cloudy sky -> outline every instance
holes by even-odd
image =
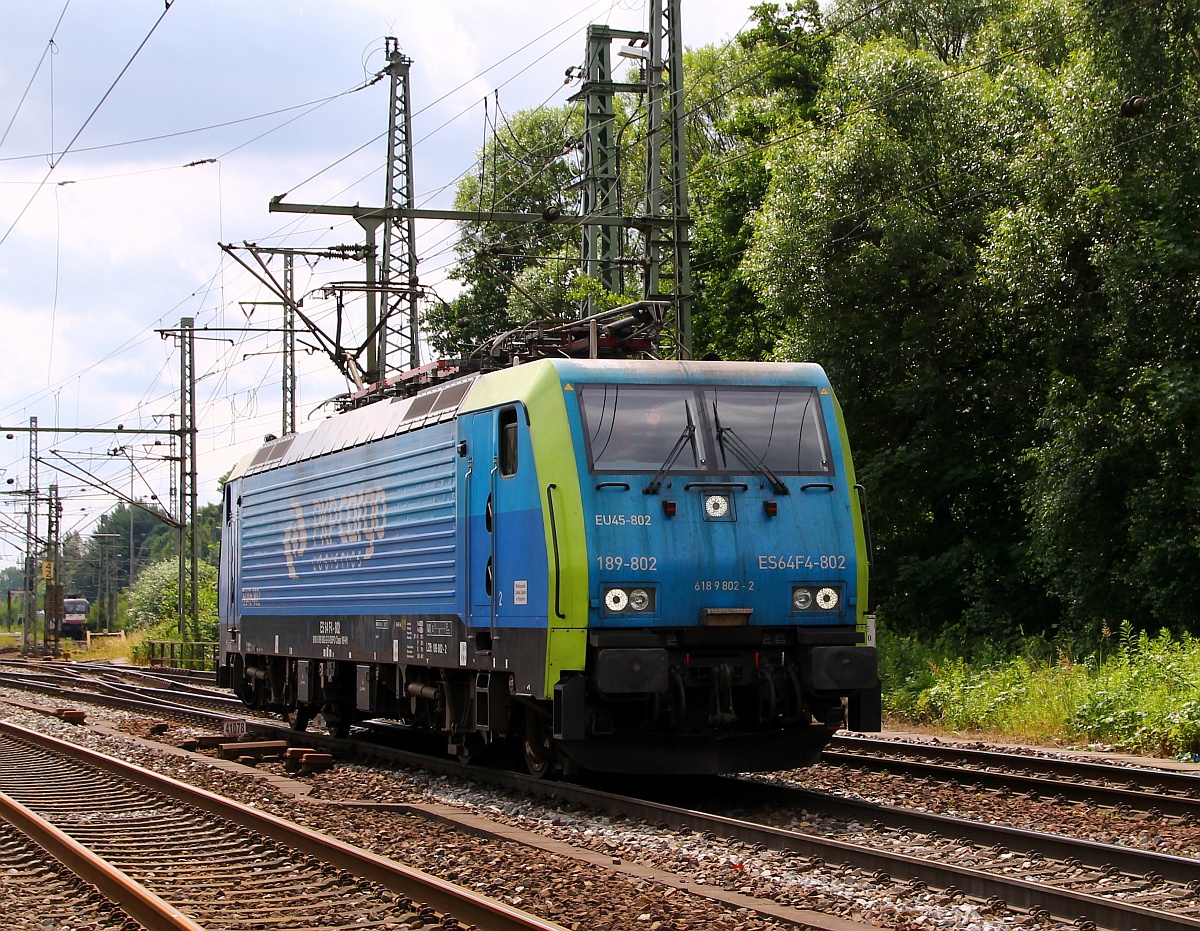
[[[0,426],[81,427],[166,427],[166,415],[178,411],[179,357],[174,341],[157,333],[193,316],[198,327],[270,329],[282,316],[263,289],[218,249],[218,241],[309,248],[359,241],[361,229],[338,218],[269,214],[268,200],[285,192],[290,202],[375,205],[383,203],[388,84],[363,85],[383,67],[384,36],[395,36],[412,64],[414,171],[418,205],[450,207],[455,181],[470,169],[498,103],[503,113],[564,101],[578,88],[564,86],[564,70],[582,62],[587,23],[645,30],[646,0],[175,0],[167,10],[161,0],[0,0]],[[217,499],[217,478],[281,424],[279,335],[215,333],[196,344],[200,502]],[[85,472],[142,498],[168,499],[170,483],[164,448],[148,437],[64,433],[39,435],[39,485],[58,481],[64,500],[63,529],[87,532],[116,499],[81,483]],[[0,567],[19,562],[28,476],[29,435],[0,436]],[[723,44],[748,22],[750,0],[682,0],[685,45]],[[326,358],[298,353],[300,428],[325,414],[319,402],[347,388]],[[446,278],[453,225],[422,221],[418,231],[421,280],[446,298],[455,292]],[[361,267],[328,262],[297,268],[297,291],[306,292],[322,280],[362,277]],[[359,322],[365,311],[351,305],[348,317]],[[327,308],[314,297],[305,307]]]

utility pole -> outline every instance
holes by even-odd
[[[678,0],[650,0],[648,33],[626,32],[595,24],[588,28],[583,89],[572,99],[585,103],[585,125],[582,210],[584,226],[581,269],[613,292],[622,291],[619,231],[608,223],[618,214],[620,134],[614,132],[615,109],[612,94],[633,93],[645,96],[646,159],[644,213],[635,225],[644,233],[643,301],[669,305],[665,326],[669,355],[683,360],[691,357],[690,219],[688,209],[682,68],[683,51]],[[640,63],[637,84],[613,81],[610,46],[614,39],[630,40],[617,54]],[[661,285],[668,269],[673,283],[668,293]]]
[[[295,353],[295,297],[293,253],[289,252],[284,254],[284,288],[286,295],[283,305],[282,403],[282,437],[296,432],[296,399],[297,395]]]
[[[181,641],[187,638],[187,618],[195,624],[198,612],[197,567],[197,552],[195,526],[197,499],[196,424],[194,346],[194,318],[184,316],[181,320],[178,335],[180,350],[180,444],[179,467],[178,593],[179,629]]]
[[[387,377],[389,370],[417,369],[420,365],[419,330],[417,295],[418,287],[415,218],[394,211],[384,225],[381,277],[384,322],[380,334],[378,356],[379,378]],[[389,210],[399,211],[416,206],[412,166],[411,99],[410,75],[412,60],[401,52],[396,37],[386,37],[385,48],[388,64],[385,69],[390,79],[389,104],[389,130],[386,167],[386,203]]]
[[[303,299],[296,298],[294,280],[294,257],[367,260],[369,279],[373,280],[373,231],[381,221],[373,219],[370,223],[369,249],[356,245],[336,245],[321,249],[311,249],[284,247],[264,247],[248,241],[241,246],[221,243],[220,248],[279,297],[284,311],[283,340],[283,420],[281,437],[296,432],[297,381],[295,363],[295,322],[297,315],[344,372],[361,387],[362,373],[346,366],[354,360],[340,346],[341,319],[339,313],[338,336],[331,340],[303,312]],[[282,283],[272,273],[263,257],[279,254],[284,256],[284,273]],[[368,317],[373,320],[374,287],[368,293],[369,300]],[[239,250],[250,253],[257,265],[248,264],[239,254]],[[244,303],[262,304],[275,302],[253,301]],[[372,333],[368,330],[369,340],[373,343]],[[368,359],[368,369],[373,363]]]
[[[680,122],[671,139],[683,140],[682,47],[679,37],[678,0],[668,0],[668,16],[664,19],[661,0],[653,0],[650,34],[610,31],[610,37],[630,37],[657,48],[658,68],[647,67],[646,86],[613,83],[607,47],[601,49],[602,26],[589,31],[589,59],[594,52],[594,141],[590,154],[597,182],[591,195],[596,210],[568,216],[550,204],[540,213],[430,209],[414,207],[408,74],[411,64],[391,38],[386,41],[388,64],[383,73],[392,77],[391,119],[389,128],[387,204],[379,207],[284,203],[282,194],[269,201],[269,212],[345,216],[357,220],[364,232],[367,260],[365,285],[328,287],[327,291],[363,290],[367,294],[367,343],[355,349],[342,346],[340,331],[332,341],[298,310],[298,315],[323,343],[323,349],[359,392],[373,385],[385,390],[387,370],[396,368],[394,355],[407,349],[409,366],[419,365],[417,299],[420,287],[416,274],[414,220],[425,219],[508,224],[552,223],[593,228],[585,237],[588,253],[584,263],[620,292],[619,242],[622,230],[646,231],[649,254],[643,307],[667,301],[672,307],[673,349],[677,358],[690,358],[690,285],[686,255],[689,231],[683,149],[673,150],[668,188],[663,188],[660,165],[662,125],[663,28],[667,28],[673,85],[668,98],[670,118]],[[649,164],[655,178],[646,185],[650,208],[636,216],[616,216],[618,181],[616,145],[612,134],[611,95],[617,91],[646,92],[652,103]],[[673,243],[676,286],[671,295],[659,295],[659,271],[664,255]],[[379,225],[384,224],[383,283],[376,284],[373,254]],[[375,292],[384,292],[382,314],[377,320]],[[644,60],[653,56],[653,49],[635,56]],[[244,261],[243,266],[267,280]],[[357,361],[365,350],[365,366]],[[407,299],[407,316],[400,310]]]
[[[646,213],[653,218],[666,217],[668,225],[653,225],[649,234],[644,294],[645,300],[666,300],[671,302],[673,313],[667,323],[674,342],[673,356],[682,359],[691,358],[692,327],[691,323],[690,236],[691,223],[688,204],[684,126],[685,105],[682,76],[683,51],[679,12],[680,0],[650,0],[649,55],[647,70],[647,140]],[[669,254],[675,285],[671,294],[661,294],[661,272]],[[663,177],[663,93],[666,89],[667,136],[669,140],[666,178]]]
[[[36,592],[40,574],[38,563],[39,541],[35,532],[38,516],[38,434],[45,433],[127,435],[131,433],[170,435],[173,457],[177,435],[172,414],[170,430],[135,428],[127,431],[122,424],[114,428],[61,426],[53,427],[39,427],[37,417],[31,417],[28,426],[0,427],[0,433],[6,433],[10,439],[18,432],[28,432],[30,436],[29,488],[24,492],[29,498],[27,511],[26,536],[27,541],[22,606],[24,618],[22,628],[22,652],[28,652],[33,626],[36,619]],[[61,512],[61,501],[51,507],[58,511],[51,516],[57,520]],[[96,485],[85,478],[85,482],[106,491],[113,492],[110,487]],[[174,475],[172,471],[172,507],[174,503]],[[58,580],[58,570],[56,566],[54,580]]]
[[[181,337],[181,424],[182,431],[181,506],[186,500],[186,510],[181,516],[181,525],[186,528],[188,547],[190,594],[189,615],[193,628],[198,621],[197,544],[195,523],[198,499],[197,478],[197,435],[195,394],[194,333],[194,318],[184,318],[180,320],[183,333]],[[181,614],[181,641],[186,638]],[[181,577],[181,600],[183,581]]]
[[[174,517],[182,514],[179,502],[179,477],[182,465],[179,449],[181,445],[181,437],[176,430],[176,416],[173,412],[168,417],[169,430],[171,434],[169,441],[169,456],[171,462],[176,463],[176,467],[168,470],[169,479],[168,498],[168,512]]]
[[[51,484],[49,488],[47,526],[47,551],[42,575],[46,580],[44,600],[45,617],[43,643],[45,651],[52,655],[58,655],[60,648],[60,639],[63,616],[63,587],[61,581],[60,535],[62,506],[59,497],[57,484]],[[49,571],[44,570],[48,565]]]
[[[627,39],[631,44],[619,54],[644,61],[647,34],[613,29],[604,25],[588,25],[583,88],[572,100],[582,100],[585,112],[585,133],[583,155],[582,216],[596,220],[618,217],[619,177],[619,146],[614,129],[615,117],[613,95],[619,92],[646,93],[647,87],[643,84],[614,83],[611,60],[611,44],[614,39]],[[609,292],[623,292],[623,276],[619,261],[620,231],[608,223],[584,222],[582,238],[581,270],[585,274],[598,279]],[[589,302],[588,315],[593,312]]]
[[[27,539],[24,608],[24,621],[22,633],[22,653],[28,653],[33,625],[36,618],[36,600],[37,576],[35,569],[38,484],[37,466],[38,460],[38,422],[36,417],[30,417],[29,426],[30,439],[29,444],[27,530]]]
[[[122,535],[115,533],[93,533],[92,538],[100,542],[100,560],[97,590],[98,597],[105,619],[105,632],[110,631],[114,625],[115,617],[116,587],[114,579],[116,560],[112,547]]]
[[[663,228],[674,226],[674,219],[660,216],[623,216],[599,214],[564,215],[548,206],[542,213],[498,211],[463,211],[413,207],[413,178],[411,154],[411,120],[408,78],[411,63],[389,37],[387,44],[389,63],[385,72],[392,76],[393,92],[388,154],[388,204],[377,207],[283,203],[283,194],[270,199],[269,212],[346,216],[355,219],[363,229],[367,260],[366,283],[352,287],[340,286],[335,290],[364,290],[367,297],[367,334],[375,340],[357,350],[349,352],[339,341],[322,337],[313,323],[301,315],[306,325],[322,339],[323,347],[340,370],[360,390],[384,378],[387,368],[396,369],[395,354],[408,351],[407,365],[419,366],[419,350],[417,300],[420,287],[416,273],[415,220],[422,219],[528,224],[541,223],[603,228],[608,232],[595,236],[609,243],[610,255],[622,229]],[[373,259],[377,228],[384,224],[383,283],[376,284]],[[382,319],[376,319],[374,294],[381,289],[385,294]],[[605,203],[615,203],[616,182],[612,183]],[[366,366],[357,363],[358,353],[366,349]],[[243,262],[243,266],[266,281],[259,273]],[[641,90],[640,86],[618,86],[622,89]],[[407,300],[407,315],[400,311]]]
[[[677,348],[677,358],[690,359],[692,354],[692,330],[691,309],[693,297],[690,278],[691,226],[687,181],[685,118],[686,111],[683,78],[683,47],[680,14],[681,0],[666,0],[666,22],[664,28],[668,37],[668,99],[671,134],[670,172],[671,178],[675,289],[674,293]],[[662,1],[653,0],[652,7]]]
[[[130,468],[130,504],[126,506],[129,514],[129,566],[127,584],[127,588],[131,588],[134,581],[135,566],[134,545],[134,508],[133,503],[135,490],[134,481],[134,466],[132,454],[129,454]]]

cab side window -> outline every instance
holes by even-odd
[[[516,475],[518,467],[518,423],[517,410],[513,408],[507,408],[500,411],[498,420],[500,444],[499,451],[499,469],[501,476],[508,477]]]

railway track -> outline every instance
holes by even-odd
[[[821,870],[855,869],[877,877],[878,884],[905,889],[938,888],[951,897],[965,894],[980,902],[1003,903],[1037,917],[1052,916],[1079,926],[1146,930],[1200,928],[1200,909],[1196,907],[1200,861],[1035,831],[1026,831],[893,806],[885,806],[753,780],[689,780],[672,783],[670,802],[618,785],[613,792],[600,787],[541,782],[517,774],[463,766],[454,761],[383,747],[322,739],[307,733],[304,740],[341,753],[354,752],[546,798],[553,802],[641,820],[677,833],[728,836],[756,848],[776,851],[789,864]],[[746,817],[730,817],[721,812],[754,804],[775,811],[806,810],[864,826],[862,831],[843,829],[838,836],[824,836]],[[278,738],[291,733],[278,722],[247,721],[252,730]],[[887,832],[903,837],[909,852],[893,852],[880,836]],[[1130,780],[1138,774],[1122,769]]]
[[[89,931],[128,931],[133,922],[131,917],[108,899],[94,886],[86,882],[57,861],[48,860],[45,851],[4,819],[0,817],[0,861],[3,865],[4,878],[0,885],[0,912],[11,922],[13,916],[37,912],[47,927],[80,928]]]
[[[84,701],[107,707],[155,716],[171,718],[200,726],[221,728],[224,721],[232,719],[259,718],[265,723],[271,720],[264,715],[257,715],[238,701],[227,696],[192,695],[177,692],[165,697],[146,690],[112,685],[99,680],[61,673],[0,671],[0,685],[43,694],[65,701]]]
[[[919,779],[953,782],[979,789],[1022,794],[1033,800],[1041,798],[1177,816],[1200,822],[1200,775],[1157,769],[1152,770],[1072,759],[1014,754],[995,751],[854,736],[838,737],[823,755],[824,761],[864,771],[884,772]]]
[[[0,799],[4,817],[114,901],[147,928],[197,931],[201,928],[254,931],[266,927],[385,929],[405,927],[417,931],[475,926],[484,931],[562,931],[557,925],[248,807],[110,757],[0,721]]]
[[[0,663],[0,682],[7,684],[22,682],[34,682],[66,688],[78,688],[109,695],[134,699],[143,698],[166,706],[175,705],[186,708],[202,707],[233,712],[247,711],[241,702],[229,693],[209,686],[187,681],[174,681],[157,675],[120,667],[93,665],[50,666]]]

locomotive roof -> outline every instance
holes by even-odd
[[[473,410],[491,393],[470,391],[480,381],[532,378],[552,366],[563,381],[606,381],[628,383],[689,383],[779,385],[789,384],[828,385],[824,371],[817,364],[701,361],[545,359],[485,375],[467,375],[407,398],[398,397],[329,417],[312,430],[269,441],[236,464],[230,479],[274,469],[291,463],[314,458],[454,419],[461,409]]]
[[[822,367],[814,363],[793,363],[702,361],[547,359],[565,380],[666,383],[781,385],[827,385],[827,380]]]
[[[262,472],[295,462],[310,459],[453,419],[478,375],[469,375],[410,397],[398,397],[329,417],[312,430],[271,440],[241,460],[231,473],[230,478]]]

